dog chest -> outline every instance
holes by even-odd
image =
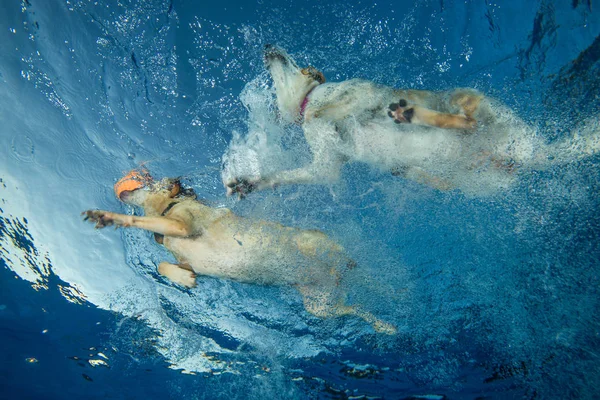
[[[454,158],[461,153],[462,149],[460,137],[454,132],[447,130],[406,124],[406,126],[398,127],[383,123],[374,123],[361,127],[357,127],[352,130],[352,134],[354,146],[354,155],[356,160],[390,168],[400,165],[424,166],[433,160],[446,160]]]

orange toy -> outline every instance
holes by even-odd
[[[114,190],[116,195],[119,200],[121,194],[126,191],[132,191],[147,186],[151,181],[152,183],[152,178],[146,169],[142,169],[141,171],[135,170],[130,171],[127,175],[122,178],[114,185]]]

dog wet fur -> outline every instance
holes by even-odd
[[[157,273],[173,282],[188,288],[195,287],[197,274],[255,284],[295,287],[302,296],[305,310],[320,318],[337,317],[348,315],[360,317],[371,325],[376,331],[388,334],[395,333],[396,327],[379,319],[358,305],[348,305],[345,300],[346,294],[341,284],[345,274],[356,266],[340,245],[319,230],[302,230],[263,220],[255,220],[238,216],[224,208],[213,208],[195,199],[195,196],[181,196],[178,191],[182,187],[173,185],[174,180],[164,179],[156,184],[119,194],[122,202],[144,208],[145,216],[128,215],[99,210],[88,210],[83,213],[84,219],[95,224],[98,229],[110,226],[146,229],[162,238],[162,244],[177,258],[178,264],[160,262]]]
[[[600,131],[594,131],[591,136],[583,138],[575,134],[550,144],[545,143],[535,129],[524,122],[509,108],[474,89],[460,88],[437,92],[425,90],[396,89],[358,78],[340,82],[325,82],[324,76],[313,67],[301,68],[285,50],[269,44],[265,49],[265,65],[272,76],[281,123],[300,124],[313,158],[308,165],[258,176],[241,174],[231,175],[225,167],[222,175],[227,194],[243,197],[252,192],[292,184],[335,184],[340,178],[342,166],[347,162],[362,162],[384,171],[404,171],[400,176],[440,190],[460,190],[470,195],[485,196],[504,191],[512,186],[522,172],[545,169],[557,163],[581,159],[597,153],[600,149]],[[492,162],[481,163],[482,158]]]

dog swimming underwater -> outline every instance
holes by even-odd
[[[99,229],[108,226],[138,228],[153,232],[157,242],[165,246],[177,259],[178,263],[162,262],[157,266],[159,274],[173,282],[188,288],[195,287],[196,275],[201,275],[233,280],[252,284],[294,287],[301,294],[305,309],[317,317],[357,316],[369,323],[376,331],[392,335],[397,331],[394,326],[377,318],[357,305],[345,304],[346,294],[341,284],[346,274],[356,267],[356,263],[348,257],[342,247],[322,232],[317,230],[302,230],[263,220],[255,220],[236,215],[228,209],[211,207],[198,200],[191,189],[184,189],[177,179],[154,180],[146,170],[134,170],[118,181],[115,187],[115,195],[124,203],[144,208],[145,216],[128,215],[98,210],[87,210],[82,214]]]
[[[286,51],[276,46],[267,45],[264,52],[265,64],[271,75],[275,92],[278,117],[282,124],[300,124],[313,159],[306,165],[293,169],[262,173],[246,166],[228,149],[223,158],[222,179],[229,195],[236,194],[242,197],[251,192],[291,184],[333,184],[339,180],[343,165],[348,162],[361,162],[383,171],[442,190],[458,190],[475,195],[486,195],[509,189],[516,181],[520,174],[578,160],[596,154],[600,149],[600,129],[597,123],[585,132],[581,132],[549,144],[544,141],[537,132],[503,104],[472,89],[456,89],[442,92],[396,89],[365,80],[355,79],[334,83],[326,82],[324,75],[314,67],[300,68]]]

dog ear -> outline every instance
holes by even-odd
[[[169,182],[168,190],[170,191],[170,197],[174,197],[181,193],[182,189],[182,188],[179,176],[178,178],[170,179]]]
[[[186,187],[188,188],[182,188],[180,192],[181,197],[182,196],[191,198],[196,199],[197,196],[195,192],[192,188]]]
[[[325,83],[326,81],[326,79],[323,73],[319,70],[316,70],[315,68],[315,73],[314,78],[321,84]]]
[[[172,178],[171,183],[170,187],[169,187],[171,191],[172,197],[179,196],[191,198],[196,199],[196,194],[194,190],[190,187],[184,187],[181,183],[182,177]]]
[[[323,73],[314,67],[312,66],[308,66],[307,68],[303,68],[300,72],[304,75],[311,75],[309,76],[320,84],[325,83],[326,80]]]

